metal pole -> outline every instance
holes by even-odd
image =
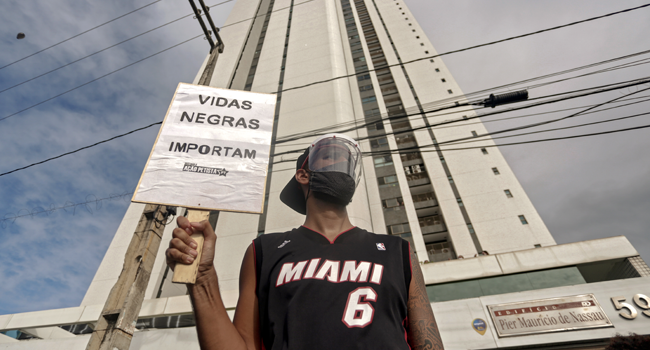
[[[191,6],[205,34],[207,39],[209,42],[211,47],[211,51],[215,49],[215,44],[197,8],[193,0],[189,0]],[[206,11],[206,15],[209,19],[209,16]],[[211,19],[210,22],[212,22]]]

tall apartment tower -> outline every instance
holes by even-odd
[[[516,348],[528,346],[562,348],[562,344],[599,344],[617,332],[647,333],[650,328],[650,315],[636,316],[635,322],[618,316],[620,308],[608,300],[624,296],[630,304],[634,294],[650,290],[650,270],[624,236],[557,245],[498,149],[490,138],[482,138],[468,150],[446,150],[448,141],[480,135],[487,132],[473,110],[459,107],[435,113],[427,111],[468,101],[440,58],[417,22],[402,0],[238,0],[220,33],[225,45],[209,85],[217,87],[277,94],[274,135],[273,156],[269,171],[264,215],[221,212],[210,216],[218,236],[215,264],[225,305],[232,316],[236,305],[240,263],[251,240],[262,234],[287,231],[304,223],[304,217],[283,204],[278,195],[295,171],[295,159],[319,133],[343,132],[359,141],[363,152],[363,175],[347,211],[353,224],[379,234],[396,235],[410,241],[421,263],[429,296],[447,349],[481,349]],[[0,331],[15,330],[47,340],[49,348],[83,349],[89,328],[96,319],[121,271],[125,253],[144,206],[132,202],[79,308],[0,316]],[[164,253],[174,227],[170,224],[164,232],[137,327],[145,331],[136,333],[130,349],[155,349],[198,348],[186,286],[171,284],[171,273],[165,265]],[[522,337],[503,327],[489,307],[499,304],[580,295],[594,295],[611,321],[604,329],[556,332],[543,329],[536,335]],[[74,334],[76,340],[58,340]],[[448,120],[458,121],[447,125],[437,125]],[[0,333],[0,342],[9,340]],[[11,348],[21,349],[19,341]]]

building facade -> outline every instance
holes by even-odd
[[[362,178],[348,210],[352,223],[375,233],[397,235],[409,241],[417,254],[445,346],[449,349],[482,349],[536,347],[559,348],[600,348],[614,333],[650,333],[650,270],[624,236],[558,246],[491,138],[479,137],[487,132],[472,108],[454,106],[468,101],[402,0],[238,0],[220,33],[227,47],[219,58],[210,86],[277,94],[274,136],[263,215],[224,212],[210,216],[218,237],[215,261],[224,301],[232,315],[237,300],[239,268],[246,248],[259,234],[287,231],[302,224],[305,218],[280,202],[279,193],[295,171],[295,159],[319,133],[343,132],[358,140],[364,153]],[[121,271],[127,246],[144,206],[132,202],[80,306],[75,308],[0,316],[0,346],[21,349],[42,348],[83,349],[109,293]],[[198,348],[186,286],[171,284],[171,273],[164,264],[164,250],[174,228],[167,226],[145,297],[131,349]],[[568,310],[578,316],[586,312],[606,314],[607,321],[581,324],[578,320],[566,326],[531,324],[496,314],[501,311],[543,305],[571,305],[587,301],[593,309]],[[477,137],[472,149],[452,150],[455,141]],[[559,315],[533,314],[535,319],[559,319]]]

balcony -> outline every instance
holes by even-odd
[[[446,230],[446,228],[444,224],[440,223],[440,224],[427,225],[423,226],[421,224],[421,231],[423,235],[432,233],[441,232]]]
[[[437,206],[438,204],[436,200],[434,199],[430,199],[416,202],[414,198],[414,203],[415,209],[419,209]]]
[[[440,252],[432,252],[430,249],[428,252],[429,262],[435,262],[451,260],[455,259],[454,253],[450,249],[446,249],[446,251],[444,250]]]
[[[409,187],[419,186],[421,185],[430,183],[430,181],[428,177],[426,172],[421,172],[419,173],[413,174],[409,174],[406,176]]]
[[[428,253],[429,262],[434,262],[450,260],[455,259],[455,253],[453,249],[447,241],[443,241],[425,245]]]

